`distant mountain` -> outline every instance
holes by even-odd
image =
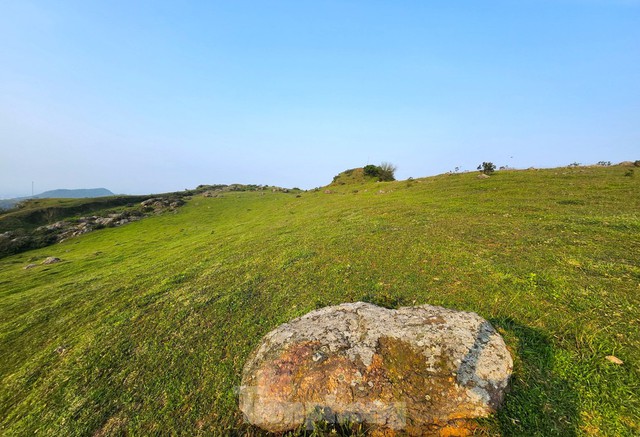
[[[115,194],[106,188],[93,188],[91,189],[59,189],[48,191],[32,196],[8,199],[0,199],[0,209],[10,209],[18,203],[25,200],[37,198],[87,198],[111,196]]]
[[[91,189],[60,189],[43,192],[43,193],[33,196],[33,198],[85,198],[100,197],[111,196],[115,194],[108,189],[102,188],[93,188]]]

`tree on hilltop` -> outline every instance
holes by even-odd
[[[477,167],[477,169],[486,175],[490,175],[491,174],[496,170],[496,165],[491,162],[483,162],[482,164]]]
[[[387,162],[383,162],[380,166],[372,165],[368,165],[363,168],[365,176],[375,177],[379,181],[394,181],[395,179],[394,174],[397,168],[396,166],[392,164]]]

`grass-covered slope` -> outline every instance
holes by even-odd
[[[41,226],[72,216],[86,214],[98,214],[105,211],[110,211],[134,206],[141,201],[147,199],[152,196],[115,196],[95,198],[54,198],[32,199],[26,200],[23,207],[4,211],[0,211],[0,233],[20,229],[29,231]]]
[[[332,186],[332,195],[321,190],[297,195],[276,192],[231,192],[215,198],[194,197],[175,214],[159,215],[118,228],[100,230],[63,243],[0,260],[0,435],[153,435],[225,435],[255,432],[243,424],[235,393],[245,359],[266,332],[319,306],[362,300],[392,306],[427,303],[476,312],[491,321],[503,335],[515,359],[513,383],[502,412],[481,424],[480,433],[492,435],[639,435],[640,427],[640,177],[625,177],[621,167],[502,171],[482,181],[475,174],[445,175],[421,180]],[[24,270],[24,266],[50,256],[58,256],[63,262]],[[625,362],[617,366],[604,358],[612,354]]]

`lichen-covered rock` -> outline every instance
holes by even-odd
[[[495,411],[502,401],[512,369],[512,359],[501,337],[488,322],[474,313],[457,311],[428,305],[390,310],[366,303],[358,302],[323,308],[282,325],[266,335],[245,365],[240,392],[240,407],[249,422],[269,431],[280,432],[297,428],[312,420],[364,422],[368,425],[391,431],[403,430],[410,435],[428,435],[455,422],[485,416]]]

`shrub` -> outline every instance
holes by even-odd
[[[373,165],[367,165],[363,168],[365,176],[375,177],[379,177],[380,173],[380,167]]]
[[[484,162],[476,168],[486,175],[488,175],[492,174],[495,171],[496,167],[492,162]]]
[[[383,162],[380,166],[368,165],[363,168],[365,176],[374,177],[379,181],[394,181],[395,179],[394,174],[397,168],[392,164],[387,162]]]
[[[386,162],[382,162],[379,168],[380,168],[380,172],[379,179],[381,181],[394,181],[395,179],[394,175],[397,168],[396,166],[390,163]]]

